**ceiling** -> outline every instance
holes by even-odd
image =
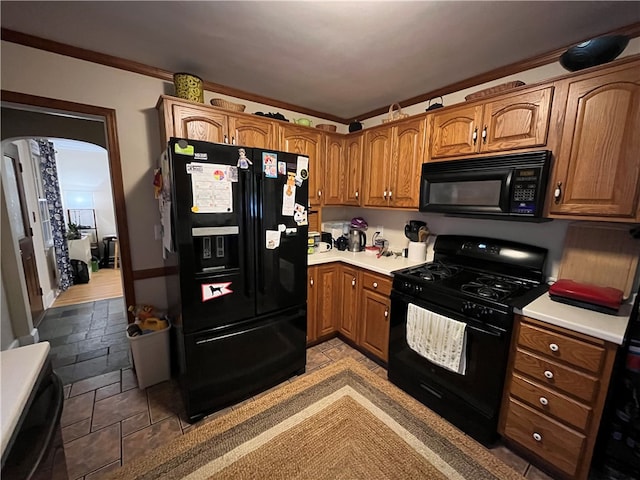
[[[268,1],[163,1],[121,2],[51,1],[15,2],[3,0],[0,4],[3,28],[134,61],[171,72],[186,71],[212,82],[266,98],[263,103],[274,105],[282,102],[301,107],[299,111],[324,113],[342,119],[362,118],[395,102],[413,98],[484,73],[559,49],[640,21],[640,2],[634,1],[472,1],[360,1],[304,1],[290,2]]]

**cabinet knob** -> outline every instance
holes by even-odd
[[[540,397],[539,400],[539,402],[542,404],[540,405],[547,406],[549,404],[548,399],[544,397]]]
[[[384,315],[385,318],[388,318],[389,311],[387,310],[389,309],[385,310]]]
[[[355,287],[356,283],[356,281],[355,276],[352,280],[352,286]]]
[[[487,126],[485,125],[482,132],[482,139],[484,144],[486,144],[487,140]]]
[[[534,440],[538,441],[536,442],[541,442],[542,440],[542,435],[536,432],[534,432],[532,436],[533,436]]]
[[[223,143],[227,144],[229,143],[228,138],[228,137],[225,133],[223,136]]]
[[[559,350],[559,346],[557,344],[553,343],[552,342],[549,346],[550,350],[553,352],[557,352]]]
[[[231,144],[233,145],[237,144],[236,143],[235,137],[232,137],[231,140]]]
[[[372,286],[374,287],[372,288],[377,288],[378,286],[377,282],[373,282]]]
[[[387,195],[387,191],[385,190],[383,194],[383,196],[386,200]]]
[[[476,127],[472,135],[473,145],[475,145],[477,141],[477,134],[478,128]]]
[[[559,203],[562,195],[562,182],[558,182],[556,187],[554,191],[554,199],[555,203]]]
[[[355,198],[358,198],[359,197],[359,193],[356,189],[355,194]]]
[[[313,286],[314,285],[314,281],[312,277],[310,280],[310,286]]]
[[[320,190],[318,190],[318,197],[321,197],[322,193],[322,191]]]
[[[544,372],[544,376],[548,379],[553,379],[554,375],[552,371],[547,370]]]
[[[392,191],[389,191],[389,199],[391,199],[392,195]]]

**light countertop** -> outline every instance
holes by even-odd
[[[520,313],[526,316],[577,332],[621,345],[623,341],[632,308],[632,303],[626,303],[622,305],[617,315],[611,315],[569,305],[551,300],[547,292],[520,310],[516,309],[516,313]]]
[[[0,352],[0,425],[1,429],[0,433],[2,453],[3,454],[11,438],[39,375],[46,361],[51,345],[47,342],[42,342]]]
[[[381,274],[391,276],[393,271],[419,265],[431,260],[428,255],[426,261],[413,261],[403,257],[398,257],[394,256],[377,258],[376,255],[360,252],[340,251],[335,248],[327,252],[317,253],[308,255],[308,265],[310,266],[334,262],[342,262],[351,265],[369,270]]]

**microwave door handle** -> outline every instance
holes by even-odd
[[[505,213],[509,213],[510,209],[510,205],[512,196],[512,183],[514,173],[514,169],[510,169],[504,178],[504,184],[500,201],[500,209]]]

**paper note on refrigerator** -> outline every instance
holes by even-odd
[[[280,240],[281,232],[278,230],[266,230],[266,234],[265,243],[266,249],[274,249],[278,248],[280,244]]]
[[[220,164],[209,164],[193,162],[187,166],[187,172],[191,174],[192,191],[193,201],[191,210],[195,213],[231,213],[233,210],[232,176],[228,170],[229,166]]]

